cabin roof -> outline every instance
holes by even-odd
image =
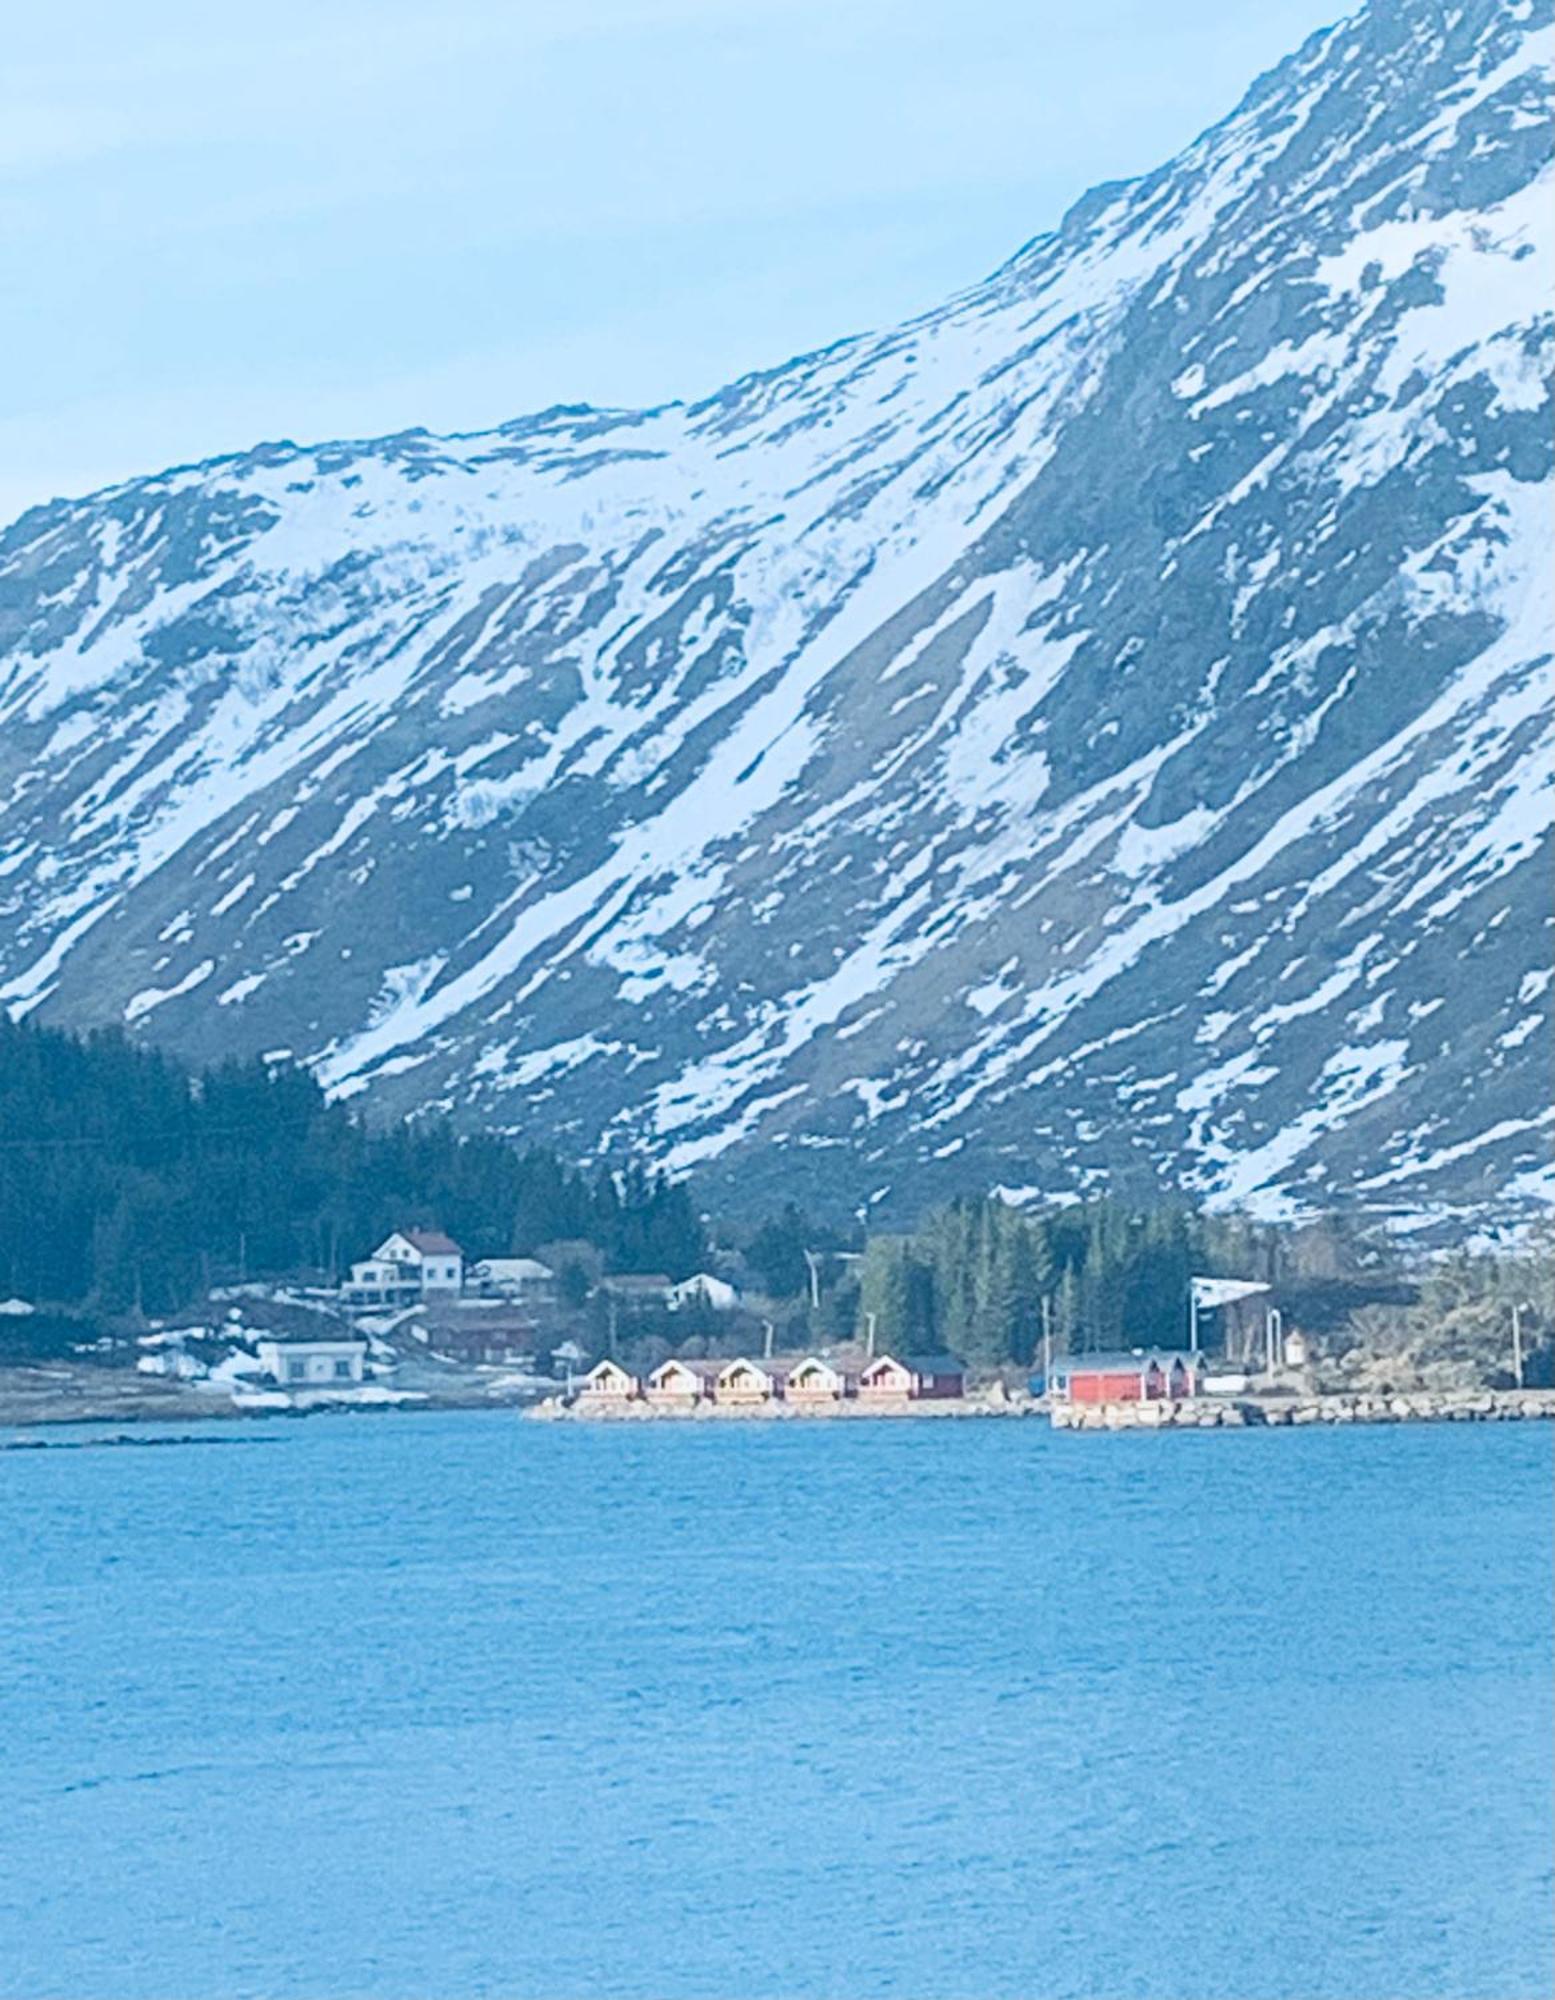
[[[888,1362],[919,1375],[966,1374],[966,1365],[960,1358],[945,1352],[926,1354],[897,1355],[888,1352],[879,1356],[865,1368],[865,1372]]]
[[[700,1379],[709,1380],[715,1379],[727,1364],[724,1360],[698,1357],[669,1356],[655,1366],[648,1378],[650,1382],[672,1368],[691,1373]]]
[[[774,1380],[782,1380],[788,1375],[794,1365],[792,1361],[775,1357],[764,1357],[741,1355],[730,1358],[721,1364],[718,1371],[721,1376],[741,1366],[756,1369]]]
[[[1186,1366],[1193,1366],[1193,1357],[1181,1350],[1150,1349],[1146,1350],[1114,1350],[1055,1357],[1052,1364],[1052,1372],[1087,1373],[1143,1373],[1152,1363],[1163,1368],[1179,1362]]]

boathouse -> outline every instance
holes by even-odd
[[[1065,1356],[1053,1360],[1048,1390],[1054,1402],[1091,1403],[1179,1400],[1197,1393],[1198,1373],[1195,1357],[1182,1352],[1158,1350],[1129,1350]]]
[[[898,1357],[888,1354],[879,1356],[867,1364],[859,1375],[859,1396],[861,1400],[931,1400],[962,1397],[964,1391],[966,1368],[959,1358],[946,1353]]]

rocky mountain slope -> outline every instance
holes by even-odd
[[[1348,1202],[1439,1225],[1520,1214],[1552,1191],[1548,1149],[1551,209],[1549,0],[1389,0],[1314,38],[1178,159],[1146,179],[1098,189],[985,283],[891,332],[847,340],[693,404],[642,412],[557,408],[482,435],[259,449],[32,511],[0,538],[0,992],[64,1025],[122,1022],[191,1056],[287,1049],[385,1114],[430,1106],[590,1152],[639,1148],[739,1193],[903,1209],[988,1183],[1047,1193],[1179,1184],[1269,1213]]]

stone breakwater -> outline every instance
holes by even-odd
[[[875,1397],[864,1403],[852,1398],[839,1402],[792,1403],[780,1400],[743,1403],[719,1403],[709,1400],[693,1403],[648,1402],[641,1399],[577,1398],[571,1401],[552,1396],[524,1410],[531,1421],[658,1422],[844,1421],[888,1417],[947,1419],[1046,1414],[1047,1404],[1028,1397],[1001,1397],[980,1392],[960,1398],[916,1401],[903,1398]]]
[[[883,1417],[951,1419],[1048,1416],[1055,1428],[1090,1431],[1204,1429],[1427,1421],[1504,1421],[1555,1418],[1555,1390],[1352,1393],[1097,1404],[1057,1404],[996,1388],[936,1401],[886,1400],[803,1405],[782,1402],[663,1404],[634,1399],[547,1398],[524,1412],[532,1420],[604,1422],[837,1421]]]
[[[1187,1429],[1447,1421],[1481,1422],[1555,1418],[1555,1390],[1490,1391],[1486,1390],[1321,1394],[1279,1398],[1195,1399],[1186,1401],[1054,1406],[1050,1416],[1055,1427],[1079,1430]]]

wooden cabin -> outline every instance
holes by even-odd
[[[650,1404],[675,1409],[689,1409],[712,1398],[715,1385],[723,1364],[717,1361],[669,1357],[654,1368],[646,1378],[645,1397]]]
[[[802,1407],[830,1407],[842,1403],[847,1396],[849,1385],[844,1373],[820,1357],[812,1355],[804,1358],[788,1372],[785,1387],[785,1399],[792,1404]]]
[[[717,1402],[726,1405],[750,1405],[770,1402],[782,1397],[787,1371],[783,1365],[770,1360],[756,1361],[746,1357],[740,1357],[725,1364],[716,1377],[714,1392]]]
[[[606,1358],[595,1364],[582,1379],[579,1388],[579,1400],[593,1404],[620,1404],[637,1398],[641,1392],[640,1379],[614,1359]]]
[[[898,1357],[884,1353],[868,1363],[860,1373],[858,1391],[860,1400],[935,1400],[961,1397],[964,1393],[966,1366],[958,1357],[944,1353]]]

